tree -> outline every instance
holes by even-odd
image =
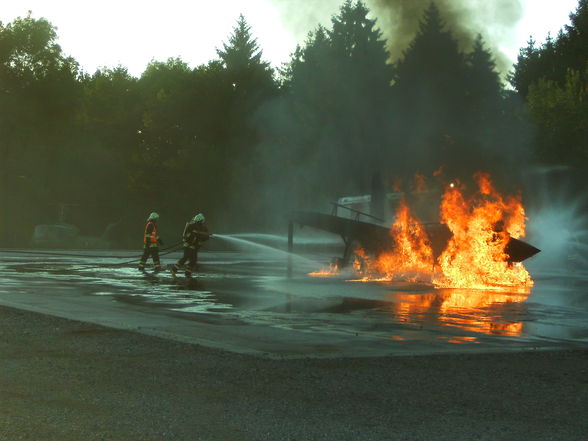
[[[332,17],[330,29],[320,26],[310,34],[304,46],[297,49],[288,67],[285,80],[287,104],[281,108],[292,112],[291,118],[297,126],[298,130],[287,127],[287,132],[297,132],[290,142],[292,170],[300,170],[298,163],[305,161],[306,167],[305,174],[310,176],[308,184],[320,198],[316,188],[333,198],[346,193],[370,190],[371,175],[381,168],[384,148],[387,144],[385,137],[386,115],[390,95],[391,67],[387,61],[389,57],[375,20],[369,18],[369,11],[363,2],[346,0],[341,7],[338,14]]]
[[[0,224],[0,231],[12,237],[4,240],[27,240],[37,217],[47,212],[47,204],[67,198],[72,171],[64,170],[63,159],[73,146],[72,130],[81,106],[81,89],[78,82],[78,65],[72,58],[64,56],[56,42],[56,29],[45,19],[34,20],[30,14],[26,17],[17,19],[5,26],[0,23],[0,153],[3,159],[0,164],[0,203],[4,208],[3,222],[12,224],[12,229]],[[32,204],[21,204],[25,199]]]
[[[588,166],[588,134],[585,129],[587,122],[586,98],[588,71],[588,0],[580,0],[577,10],[570,15],[571,23],[560,32],[555,40],[548,38],[545,44],[537,48],[530,42],[528,47],[521,51],[510,81],[517,91],[527,102],[531,119],[536,125],[537,136],[535,141],[536,149],[535,159],[542,163],[567,165],[581,177],[579,185],[585,185],[585,177]]]
[[[570,14],[570,25],[564,25],[565,32],[560,33],[557,44],[558,49],[562,56],[561,64],[573,70],[580,72],[586,68],[586,61],[588,58],[588,0],[580,0],[576,11]],[[561,73],[563,77],[567,76],[567,70]]]
[[[390,85],[392,72],[391,67],[387,62],[389,58],[381,32],[376,26],[376,20],[368,18],[369,11],[363,2],[358,1],[354,4],[351,0],[346,0],[342,6],[339,15],[332,18],[332,30],[328,31],[328,36],[331,43],[333,56],[340,64],[340,68],[345,66],[348,79],[355,80],[355,83],[347,86],[360,86],[363,93],[367,93],[373,104],[377,96],[382,99],[381,93],[382,88],[386,88]]]
[[[98,70],[91,76],[85,77],[82,82],[84,89],[84,112],[82,118],[85,127],[87,139],[115,152],[120,160],[128,159],[133,146],[137,141],[137,132],[141,127],[142,122],[141,107],[141,97],[139,93],[138,80],[130,75],[125,67],[119,66],[112,69],[104,69]]]
[[[407,105],[421,106],[422,100],[427,101],[430,115],[440,116],[448,114],[454,116],[459,107],[463,105],[465,92],[463,86],[466,75],[466,66],[464,56],[459,50],[457,42],[450,31],[445,30],[445,25],[435,4],[431,3],[425,11],[417,34],[405,52],[403,58],[398,61],[395,67],[395,83],[400,97],[405,99]],[[422,98],[414,100],[416,90]],[[449,112],[447,108],[448,104],[451,108]]]
[[[236,95],[239,99],[248,101],[248,105],[254,107],[261,101],[274,92],[275,84],[272,70],[268,62],[262,60],[262,52],[258,45],[256,40],[251,34],[251,29],[241,13],[227,44],[223,42],[223,49],[217,49],[217,53],[224,66],[235,89]]]
[[[387,114],[392,76],[392,68],[388,62],[389,56],[381,32],[376,26],[376,20],[368,18],[369,11],[363,2],[347,0],[342,6],[338,15],[332,18],[332,28],[328,33],[331,46],[331,57],[339,74],[333,73],[331,80],[339,81],[337,93],[341,100],[335,111],[339,114],[340,124],[339,129],[343,135],[340,148],[344,152],[342,165],[344,173],[355,183],[358,190],[369,190],[372,174],[380,171],[386,146],[385,127],[388,123]]]
[[[457,42],[445,25],[435,4],[431,3],[424,13],[416,36],[395,66],[395,112],[398,116],[397,135],[403,148],[394,156],[394,162],[404,165],[412,173],[418,170],[428,174],[440,166],[447,163],[447,159],[468,153],[463,138],[464,121],[468,115],[470,101],[467,90],[468,70],[464,54],[459,51]],[[411,162],[405,159],[404,149],[411,149],[414,153],[415,161]],[[428,158],[427,165],[431,170],[421,169],[424,156]],[[447,167],[457,165],[455,161]]]
[[[185,62],[177,58],[171,58],[164,62],[152,61],[138,81],[138,88],[141,98],[142,121],[136,132],[138,138],[137,149],[134,153],[133,170],[131,177],[131,187],[139,199],[160,206],[174,204],[169,201],[174,198],[175,189],[183,187],[185,176],[177,173],[180,161],[179,156],[180,152],[193,147],[194,137],[191,114],[192,101],[189,92],[194,75]]]
[[[520,50],[514,72],[509,77],[510,82],[523,97],[526,97],[531,84],[541,78],[562,82],[565,75],[565,66],[562,62],[561,43],[563,35],[561,31],[556,42],[549,34],[541,47],[535,48],[535,41],[531,38],[528,43],[527,47]]]
[[[556,81],[541,79],[530,86],[528,96],[528,103],[533,120],[538,124],[540,132],[538,139],[537,159],[542,163],[563,164],[578,170],[588,170],[588,77],[585,69],[583,73],[570,69],[567,74],[565,84],[561,87]]]
[[[524,97],[526,97],[530,86],[541,79],[557,82],[562,87],[566,81],[568,68],[582,73],[585,68],[585,63],[588,58],[588,0],[580,0],[578,7],[575,12],[570,14],[571,25],[567,25],[559,33],[555,41],[549,34],[545,43],[539,47],[535,47],[535,41],[530,38],[528,46],[520,51],[513,73],[509,77],[510,84]]]
[[[228,205],[238,214],[243,223],[256,223],[259,211],[258,205],[259,199],[251,190],[260,175],[259,163],[254,160],[256,148],[260,141],[258,115],[263,106],[277,95],[278,89],[270,64],[262,60],[262,53],[243,15],[240,16],[228,42],[223,44],[223,49],[218,49],[217,54],[233,89],[224,119],[224,129],[227,133],[226,138],[226,146],[222,147],[226,171],[224,175],[229,180],[229,195],[233,197]],[[226,213],[230,216],[234,213]]]
[[[515,88],[521,96],[526,97],[529,85],[537,78],[537,72],[535,72],[535,68],[538,64],[539,52],[535,46],[536,42],[532,37],[530,37],[525,48],[520,48],[514,71],[509,74],[508,79],[509,83]]]
[[[92,233],[101,233],[107,224],[123,217],[132,205],[128,182],[132,156],[137,150],[139,141],[138,132],[142,125],[142,111],[137,79],[129,74],[126,68],[119,66],[111,69],[99,69],[92,75],[86,75],[81,80],[84,93],[84,105],[79,120],[78,148],[68,156],[68,167],[78,170],[81,179],[72,187],[73,199],[80,204],[92,203],[83,210],[88,215],[83,224],[91,228]]]
[[[482,36],[478,33],[472,52],[466,55],[466,63],[468,67],[468,94],[477,101],[475,104],[480,104],[484,106],[489,106],[495,109],[501,97],[502,90],[502,86],[498,72],[496,70],[496,63],[491,54],[486,48]]]
[[[506,142],[499,136],[503,132],[502,128],[504,106],[502,95],[503,89],[492,54],[486,49],[482,36],[478,35],[475,41],[473,50],[465,56],[467,71],[467,77],[464,86],[467,95],[465,107],[467,110],[463,116],[466,128],[464,132],[474,148],[483,151],[491,150],[493,145]]]

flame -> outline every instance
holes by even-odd
[[[442,274],[433,281],[437,287],[476,288],[530,286],[532,282],[530,275],[522,264],[510,264],[505,249],[510,237],[518,238],[525,234],[525,212],[519,196],[510,196],[505,201],[492,185],[488,173],[477,173],[475,177],[479,190],[469,198],[465,197],[459,185],[447,188],[443,197],[441,207],[441,222],[447,225],[453,235],[438,261]]]
[[[426,178],[421,174],[417,173],[414,178],[415,191],[418,193],[426,192],[428,190],[428,186],[426,180]]]
[[[392,184],[392,190],[395,192],[401,192],[401,186],[402,188],[401,180],[397,178],[395,178]]]
[[[438,288],[500,289],[506,287],[524,289],[533,285],[531,277],[522,264],[510,262],[505,250],[511,237],[516,239],[525,235],[525,212],[520,195],[503,198],[495,189],[487,173],[480,172],[474,175],[478,189],[470,197],[464,194],[465,188],[457,181],[448,185],[443,195],[440,210],[440,220],[451,230],[452,236],[443,252],[436,260],[425,228],[413,214],[404,199],[400,202],[390,232],[394,245],[393,249],[382,252],[377,256],[370,256],[361,248],[355,250],[354,268],[361,281],[391,280],[427,281]],[[422,176],[418,175],[416,179],[422,189]]]
[[[374,272],[382,275],[390,281],[398,278],[414,280],[418,280],[420,275],[431,273],[434,261],[432,251],[424,227],[410,212],[408,205],[403,199],[399,205],[396,215],[396,220],[389,230],[396,247],[392,250],[381,253],[370,268],[370,272]],[[365,261],[365,253],[362,249]]]
[[[316,277],[334,277],[339,275],[339,270],[338,266],[334,263],[330,263],[328,268],[324,268],[318,271],[316,271],[308,273],[309,276]]]

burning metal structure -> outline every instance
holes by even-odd
[[[328,271],[333,272],[351,263],[361,280],[408,280],[429,282],[440,288],[476,288],[529,287],[534,283],[521,262],[541,251],[520,239],[525,235],[525,212],[520,195],[504,197],[495,189],[488,174],[480,172],[474,175],[478,189],[468,195],[465,187],[458,182],[452,182],[446,186],[438,201],[433,201],[434,193],[429,192],[420,200],[428,201],[428,210],[439,208],[437,220],[430,222],[422,222],[413,211],[408,194],[399,192],[387,194],[384,199],[376,194],[365,197],[352,199],[355,203],[369,200],[373,207],[374,201],[385,199],[393,210],[393,220],[388,224],[382,219],[372,214],[376,211],[385,212],[381,207],[367,213],[352,207],[341,199],[336,203],[332,214],[298,211],[290,215],[289,244],[292,245],[293,223],[312,227],[338,234],[344,241],[344,253]],[[337,215],[339,207],[347,210],[348,217]],[[361,220],[362,216],[370,221]]]

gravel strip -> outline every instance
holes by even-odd
[[[58,441],[103,440],[208,440],[293,440],[366,441],[375,440],[588,440],[588,350],[539,352],[337,359],[266,360],[33,313],[0,306],[0,440],[54,440]]]

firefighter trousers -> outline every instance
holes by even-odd
[[[196,269],[198,252],[197,248],[188,247],[184,247],[183,252],[184,252],[183,257],[178,260],[177,264],[178,268],[184,266],[187,261],[189,263],[185,268],[186,276],[190,276]]]
[[[140,260],[139,265],[139,269],[143,269],[145,266],[149,257],[151,256],[153,260],[154,265],[156,269],[161,269],[159,254],[159,246],[152,247],[154,246],[145,246],[144,249],[143,254]]]

